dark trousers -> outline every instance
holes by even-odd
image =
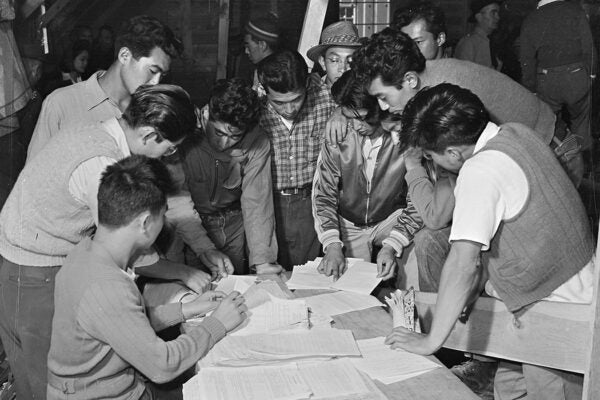
[[[312,205],[310,192],[305,192],[296,194],[286,195],[275,193],[274,198],[274,204],[276,223],[276,234],[279,248],[278,259],[279,263],[287,270],[291,270],[294,265],[300,265],[305,263],[318,257],[320,250],[320,243],[314,228],[314,221],[312,213]]]
[[[55,276],[61,266],[45,267],[37,267],[17,265],[0,257],[0,334],[10,366],[15,378],[18,399],[45,399],[47,382],[47,358],[50,346],[51,332],[54,309],[54,294]]]
[[[247,262],[245,234],[242,211],[236,210],[210,215],[202,215],[202,223],[209,237],[218,249],[230,258],[234,266],[235,274],[240,275],[249,273]]]
[[[425,227],[417,233],[414,238],[415,254],[418,266],[418,278],[420,291],[427,292],[438,292],[442,270],[451,246],[448,240],[449,238],[451,226],[438,230],[432,230]]]
[[[570,115],[572,133],[581,137],[583,141],[582,150],[590,150],[592,144],[590,120],[591,106],[591,95],[592,81],[590,77],[590,73],[582,62],[572,64],[544,69],[542,68],[538,69],[536,90],[540,98],[550,105],[554,112],[558,113],[565,105]]]

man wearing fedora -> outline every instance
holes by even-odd
[[[268,14],[249,20],[245,27],[244,45],[245,53],[253,64],[256,65],[261,61],[278,50],[280,42],[280,31],[278,18],[273,12]],[[260,96],[264,95],[264,90],[258,80],[256,69],[253,75],[253,88]]]
[[[455,58],[469,61],[495,69],[500,71],[502,64],[498,58],[494,47],[489,37],[498,27],[500,19],[500,0],[473,0],[470,7],[472,14],[468,21],[476,23],[473,31],[462,38],[458,43],[455,50]]]
[[[321,80],[330,88],[337,79],[346,71],[350,69],[350,62],[355,49],[361,45],[359,38],[357,29],[353,23],[349,21],[340,21],[327,26],[322,32],[319,44],[310,48],[307,52],[307,57],[314,62],[319,64],[326,73]]]

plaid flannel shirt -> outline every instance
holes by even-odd
[[[280,116],[265,98],[260,118],[260,125],[267,134],[271,142],[272,168],[273,183],[275,190],[298,188],[311,184],[315,173],[317,161],[324,138],[324,131],[326,122],[337,105],[333,100],[327,85],[310,81],[305,101],[290,130],[283,123]]]

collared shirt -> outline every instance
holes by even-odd
[[[319,85],[311,82],[307,90],[306,99],[293,124],[289,130],[283,122],[280,116],[266,100],[261,111],[260,124],[267,134],[271,142],[272,166],[272,173],[275,190],[301,187],[311,184],[315,172],[316,164],[324,137],[323,135],[326,122],[336,106],[326,85]]]
[[[104,121],[113,117],[120,117],[122,112],[116,104],[112,102],[100,86],[98,80],[105,72],[99,71],[86,80],[54,91],[44,101],[28,150],[27,160],[29,160],[43,148],[52,136],[56,135],[60,129],[71,124]]]

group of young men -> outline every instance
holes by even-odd
[[[207,289],[211,280],[232,273],[279,273],[323,254],[320,272],[338,277],[344,273],[348,256],[377,262],[379,277],[392,278],[404,250],[415,240],[421,290],[439,291],[438,311],[430,332],[422,335],[396,327],[386,340],[391,346],[429,355],[440,348],[464,308],[483,291],[500,298],[515,314],[540,299],[590,302],[593,242],[585,211],[573,184],[549,147],[556,120],[551,108],[519,84],[493,69],[456,59],[441,59],[439,50],[445,37],[426,17],[427,13],[398,18],[396,23],[362,42],[350,21],[338,22],[324,29],[319,42],[306,55],[324,68],[325,76],[310,76],[304,58],[297,51],[276,49],[257,63],[256,77],[262,90],[236,78],[215,82],[207,106],[196,108],[183,88],[158,83],[181,48],[169,28],[149,16],[134,17],[117,41],[118,57],[110,67],[83,82],[55,91],[44,103],[25,167],[0,214],[0,334],[22,398],[152,398],[152,389],[144,381],[167,382],[191,366],[245,317],[244,298],[234,291],[228,298]],[[571,381],[552,369],[522,365],[523,386],[498,387],[499,398],[517,398],[524,393],[552,400]],[[192,302],[147,306],[134,281],[134,275],[180,282],[199,294]],[[213,310],[199,326],[165,343],[154,332]],[[250,25],[245,40],[248,46],[269,37],[259,23]],[[165,223],[174,234],[158,251],[152,246]],[[207,272],[184,264],[195,257]],[[498,373],[518,373],[512,364]]]

